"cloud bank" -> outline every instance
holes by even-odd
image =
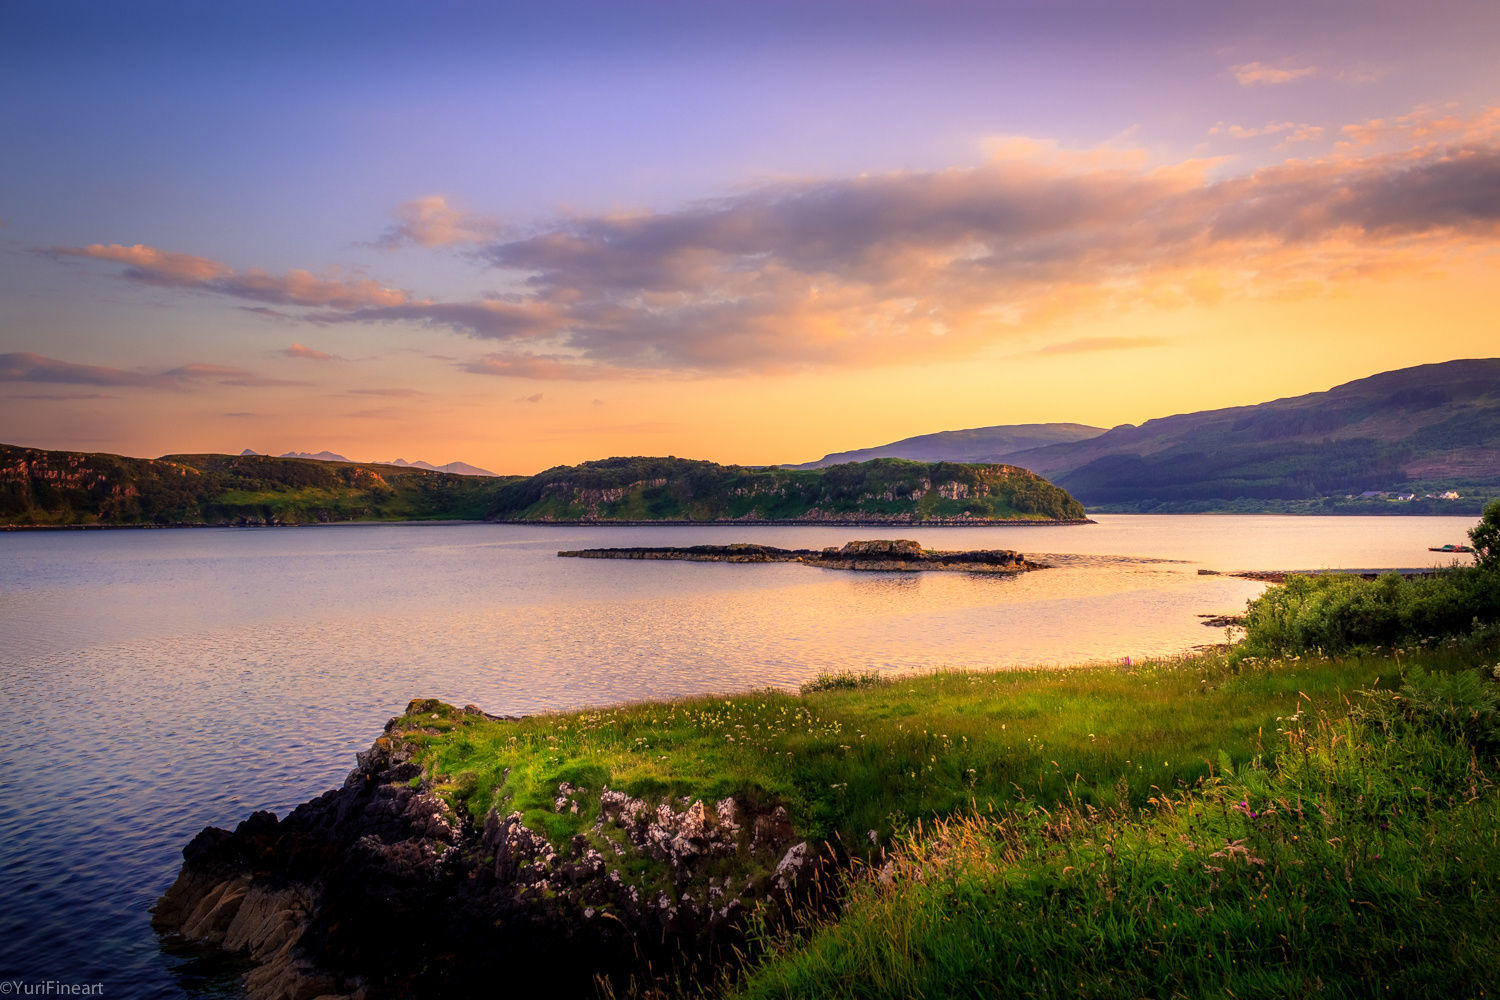
[[[159,372],[135,371],[104,366],[67,362],[28,352],[0,354],[0,382],[9,382],[165,389],[182,389],[197,383],[208,383],[237,387],[306,386],[306,382],[267,378],[240,368],[204,363],[193,363]]]
[[[493,344],[491,354],[457,364],[472,373],[537,380],[586,380],[653,375],[713,375],[881,365],[968,356],[991,347],[1027,347],[1063,319],[1109,311],[1296,293],[1389,272],[1496,245],[1500,232],[1500,108],[1469,117],[1420,109],[1410,115],[1346,127],[1330,151],[1237,176],[1219,176],[1206,160],[1153,166],[1141,155],[1103,149],[1071,152],[1034,142],[996,143],[994,158],[980,166],[772,184],[670,211],[567,217],[519,237],[482,243],[474,250],[508,291],[464,301],[433,301],[368,281],[294,271],[278,276],[142,246],[95,245],[50,252],[125,264],[124,278],[303,308],[302,320],[320,324],[413,323],[453,331]],[[430,210],[405,238],[439,246],[472,232]],[[1273,122],[1262,134],[1288,135],[1311,125]],[[1125,344],[1088,343],[1074,350],[1114,349]]]

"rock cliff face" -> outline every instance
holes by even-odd
[[[745,543],[717,546],[608,548],[560,551],[559,557],[643,560],[668,560],[749,563],[796,562],[823,568],[865,571],[893,571],[897,572],[946,571],[993,573],[1017,573],[1029,570],[1048,568],[1046,564],[1030,561],[1021,553],[1009,550],[969,550],[959,551],[925,550],[913,540],[872,540],[849,542],[842,546],[820,549],[786,549]]]
[[[366,1000],[481,996],[505,987],[543,985],[556,997],[585,997],[666,976],[704,976],[746,947],[746,924],[752,911],[774,923],[789,918],[818,897],[823,867],[837,863],[829,853],[797,839],[783,807],[751,812],[733,800],[648,802],[615,790],[558,786],[555,810],[575,813],[586,795],[600,802],[598,825],[618,833],[612,856],[604,856],[580,836],[561,848],[524,824],[521,815],[490,811],[480,824],[431,793],[413,756],[411,718],[457,712],[442,703],[417,701],[389,724],[341,787],[299,807],[282,819],[256,812],[232,831],[207,828],[186,847],[180,874],[155,907],[153,924],[163,936],[213,946],[248,960],[247,990],[252,1000]]]

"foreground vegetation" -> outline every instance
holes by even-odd
[[[675,991],[759,997],[1481,996],[1500,979],[1500,591],[1495,570],[1484,567],[1425,580],[1294,580],[1252,602],[1241,641],[1187,657],[1159,661],[989,673],[821,677],[797,695],[776,691],[629,706],[516,720],[492,720],[424,705],[410,724],[431,787],[478,819],[492,808],[517,812],[557,845],[603,836],[588,795],[577,813],[555,807],[558,785],[622,791],[645,800],[734,798],[759,808],[785,805],[796,831],[849,870],[836,915],[762,932],[746,963],[713,982],[675,983]],[[643,859],[630,875],[655,892],[666,885]]]
[[[710,988],[752,997],[1145,996],[1477,996],[1500,977],[1500,797],[1498,791],[1500,632],[1492,627],[1445,639],[1338,656],[1253,657],[1241,647],[1137,665],[885,678],[838,676],[812,683],[800,696],[770,691],[498,722],[454,713],[418,720],[428,731],[421,759],[440,793],[478,818],[492,806],[515,811],[560,846],[576,835],[597,837],[592,806],[575,815],[552,807],[559,782],[651,798],[683,797],[786,804],[798,832],[854,864],[839,916],[794,932],[766,933],[755,961]],[[653,892],[663,885],[642,861],[632,875]]]
[[[1211,775],[1189,787],[1164,788],[1141,805],[1097,810],[1071,797],[1059,802],[1019,793],[1003,806],[972,811],[900,838],[889,861],[854,879],[842,916],[808,934],[769,942],[770,952],[736,987],[745,997],[1193,997],[1384,996],[1479,997],[1500,980],[1499,798],[1495,786],[1496,686],[1491,669],[1448,674],[1410,673],[1399,691],[1352,692],[1346,710],[1304,709],[1281,719],[1256,757],[1236,765],[1224,754]]]

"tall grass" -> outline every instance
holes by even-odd
[[[1024,796],[1047,805],[1075,799],[1098,808],[1142,804],[1160,791],[1189,786],[1208,775],[1222,753],[1235,765],[1269,752],[1262,735],[1299,710],[1335,708],[1355,690],[1399,683],[1402,666],[1388,655],[1243,659],[1217,651],[1123,667],[1112,665],[1001,672],[958,672],[817,681],[801,696],[775,691],[641,704],[507,721],[490,721],[446,709],[407,720],[434,788],[479,819],[492,808],[522,812],[527,823],[562,845],[578,833],[591,834],[598,798],[584,796],[579,813],[557,813],[553,802],[562,781],[595,793],[606,786],[638,796],[715,799],[731,796],[751,806],[784,804],[801,835],[843,843],[851,851],[928,819]],[[1464,647],[1444,646],[1421,653],[1421,662],[1441,673],[1468,663]]]
[[[1494,758],[1480,753],[1465,734],[1495,726],[1494,679],[1472,671],[1466,680],[1419,681],[1398,694],[1360,694],[1356,712],[1302,712],[1284,720],[1275,735],[1276,766],[1261,760],[1221,767],[1194,790],[1156,795],[1143,807],[1097,810],[1071,800],[1051,807],[1030,799],[925,826],[904,836],[890,859],[855,878],[842,916],[807,935],[771,942],[771,955],[751,970],[734,992],[744,998],[1078,997],[1483,997],[1500,979],[1500,807]]]

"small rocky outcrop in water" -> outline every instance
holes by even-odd
[[[996,573],[1014,573],[1048,567],[1044,564],[1030,561],[1022,554],[1011,550],[966,550],[956,551],[926,550],[913,540],[867,540],[849,542],[842,546],[820,549],[785,549],[756,544],[706,545],[675,547],[604,548],[560,551],[559,557],[612,559],[701,561],[741,563],[795,562],[831,569],[908,572],[923,571],[950,571]]]
[[[579,835],[561,848],[525,824],[520,813],[491,810],[480,823],[433,793],[414,755],[423,720],[485,718],[473,705],[461,711],[436,701],[414,701],[402,718],[393,719],[342,785],[278,818],[267,812],[255,812],[233,831],[206,828],[184,849],[182,870],[154,909],[153,926],[167,938],[216,947],[249,961],[246,985],[251,1000],[368,1000],[489,995],[505,986],[543,985],[556,997],[584,997],[665,976],[695,976],[732,961],[746,946],[745,927],[752,911],[774,924],[792,917],[819,896],[822,868],[839,863],[829,851],[798,839],[784,806],[750,810],[730,797],[716,802],[639,799],[616,790],[559,784],[554,810],[575,813],[588,796],[599,802],[597,828],[615,834],[608,857]]]

